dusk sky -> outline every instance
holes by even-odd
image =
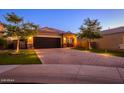
[[[42,27],[50,27],[55,28],[66,31],[78,32],[79,30],[79,28],[83,22],[83,20],[89,17],[89,18],[94,19],[98,19],[101,23],[102,29],[106,29],[120,26],[124,26],[124,10],[113,10],[115,9],[110,10],[106,10],[96,9],[98,10],[90,9],[92,10],[86,9],[80,9],[82,10],[76,9],[78,10],[70,9],[72,10],[66,9],[55,9],[47,10],[49,9],[44,10],[44,9],[35,10],[29,9],[30,10],[24,9],[26,10],[0,10],[0,21],[5,22],[3,15],[5,15],[7,13],[13,12],[22,17],[24,17],[24,20],[27,21],[35,23],[41,26]]]

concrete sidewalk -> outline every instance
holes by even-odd
[[[40,64],[36,65],[21,65],[15,68],[5,71],[1,73],[0,74],[0,79],[5,79],[4,81],[0,81],[0,83],[40,83],[57,84],[104,84],[104,83],[108,84],[115,83],[113,84],[120,83],[124,83],[124,68],[109,67],[97,66],[79,65],[69,65],[65,64],[61,65],[57,64],[45,64],[39,65]],[[6,81],[9,79],[11,81]]]
[[[19,66],[20,65],[0,65],[0,73],[2,73],[15,68]]]

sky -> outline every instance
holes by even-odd
[[[40,25],[40,27],[49,27],[59,29],[65,31],[70,31],[76,33],[80,31],[79,29],[82,24],[84,23],[84,19],[88,18],[93,19],[99,19],[97,20],[101,23],[102,29],[103,30],[110,28],[118,27],[120,26],[124,26],[124,9],[13,9],[0,9],[0,21],[5,22],[5,20],[3,16],[4,15],[7,13],[9,13],[13,12],[20,16],[24,18],[24,20],[28,22],[32,22],[36,24]]]

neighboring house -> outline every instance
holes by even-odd
[[[2,24],[0,24],[0,38],[3,34],[3,32],[4,28]]]
[[[102,31],[101,30],[102,38],[94,40],[92,40],[91,45],[92,45],[96,48],[101,49],[116,50],[124,50],[124,27],[117,27],[119,28],[114,28]],[[77,42],[77,46],[79,47],[83,47],[81,48],[87,49],[88,47],[88,43],[87,39],[78,39]]]
[[[100,49],[117,50],[121,50],[124,49],[124,27],[117,27],[119,28],[115,28],[102,31],[102,35],[103,37],[97,41],[97,47]]]
[[[37,35],[34,37],[29,37],[28,41],[27,39],[27,44],[28,48],[34,47],[35,48],[54,48],[69,47],[75,47],[77,44],[77,39],[75,34],[71,32],[67,32],[53,28],[45,27],[43,28],[41,28]]]

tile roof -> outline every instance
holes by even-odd
[[[51,33],[62,34],[66,32],[58,29],[48,27],[44,27],[40,29],[40,32],[47,33]]]
[[[73,33],[70,31],[65,32],[68,34],[76,34],[74,33]]]
[[[119,27],[106,30],[103,30],[102,33],[104,35],[117,33],[121,33],[124,32],[124,26]]]
[[[68,33],[75,34],[69,31],[67,32],[54,28],[46,27],[44,27],[40,29],[40,33],[49,33],[53,34],[51,33],[56,34],[63,34]]]

